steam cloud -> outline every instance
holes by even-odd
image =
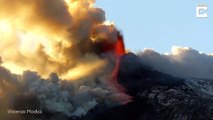
[[[171,53],[165,54],[160,54],[150,49],[146,49],[142,52],[138,53],[143,63],[148,65],[159,71],[161,71],[170,74],[180,77],[189,78],[200,78],[213,79],[213,56],[210,54],[201,53],[194,49],[186,47],[174,46],[172,49]]]

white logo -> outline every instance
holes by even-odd
[[[207,12],[208,8],[209,7],[205,4],[200,5],[202,4],[198,5],[197,4],[196,11],[196,17],[201,18],[207,18],[208,16]]]

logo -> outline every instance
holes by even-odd
[[[201,18],[207,18],[208,16],[207,12],[208,8],[209,7],[205,4],[199,4],[198,6],[197,4],[196,11],[196,17]]]

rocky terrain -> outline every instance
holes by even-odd
[[[84,120],[213,120],[213,80],[197,78],[188,79],[184,79],[172,76],[155,70],[148,66],[144,65],[136,55],[130,53],[122,57],[119,70],[118,77],[118,82],[126,88],[128,94],[133,97],[133,102],[129,103],[125,105],[109,108],[103,106],[99,106],[81,119]]]

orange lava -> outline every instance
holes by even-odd
[[[116,59],[115,63],[115,67],[112,74],[112,82],[113,84],[119,91],[124,92],[125,92],[125,91],[124,87],[119,84],[117,80],[118,78],[117,79],[119,69],[120,67],[120,60],[123,55],[125,55],[125,47],[124,43],[123,38],[119,32],[118,33],[117,40],[114,44],[113,48]]]
[[[112,77],[111,81],[112,79],[111,83],[116,87],[118,91],[122,93],[126,93],[126,89],[121,85],[118,82],[118,74],[120,66],[120,61],[122,56],[126,54],[125,49],[125,47],[122,35],[118,32],[117,40],[115,44],[114,45],[114,53],[116,57],[115,66],[115,67],[112,73]],[[116,99],[119,101],[123,104],[126,104],[132,101],[132,97],[126,94],[124,94],[120,96]]]
[[[119,57],[125,54],[125,47],[124,43],[123,38],[120,33],[118,33],[117,40],[115,44],[114,45],[114,53],[117,54],[115,55]]]
[[[101,53],[105,53],[110,52],[114,54],[115,58],[115,66],[112,72],[112,74],[110,82],[116,89],[118,91],[121,93],[124,93],[119,96],[117,96],[116,100],[122,103],[122,104],[126,104],[132,101],[132,97],[126,94],[125,95],[126,91],[126,90],[123,86],[118,83],[118,74],[120,66],[120,61],[122,56],[126,54],[125,49],[124,41],[123,40],[123,36],[119,33],[121,32],[117,32],[117,41],[115,42],[103,41],[100,43],[99,44],[100,46],[98,47],[101,47],[100,50]]]
[[[117,57],[120,57],[125,54],[125,47],[122,35],[118,32],[117,33],[117,40],[116,42],[112,42],[108,40],[100,42],[100,43],[97,44],[101,46],[97,46],[100,47],[100,51],[98,52],[102,53],[105,53],[110,52],[115,53],[113,54]]]

